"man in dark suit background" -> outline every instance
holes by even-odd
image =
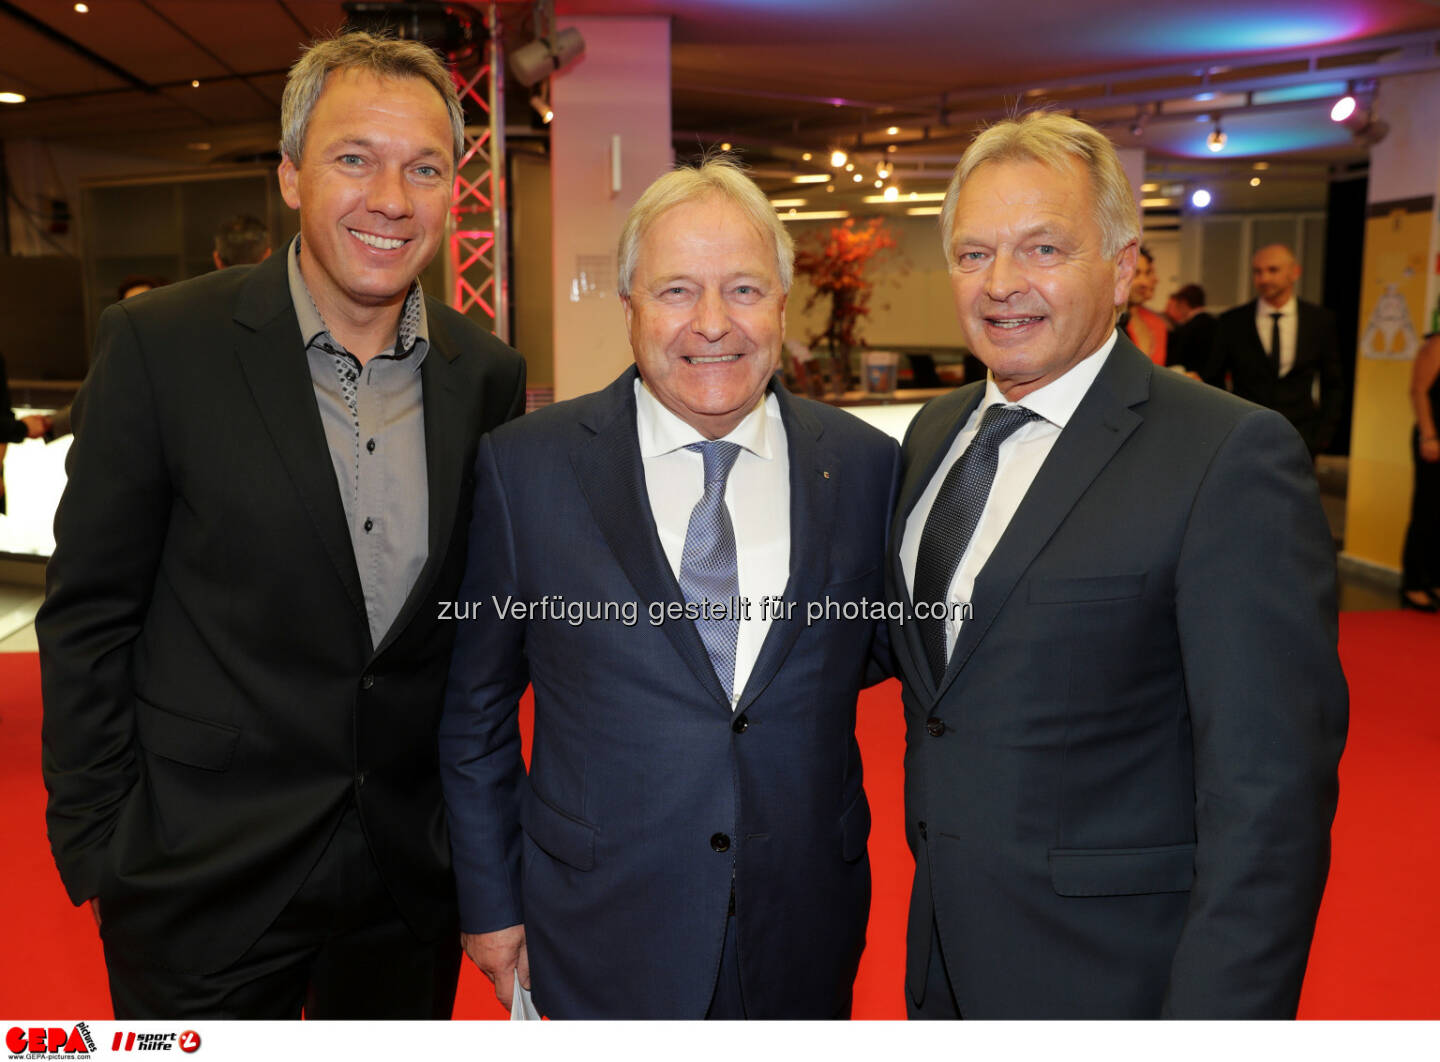
[[[1032,1018],[1293,1017],[1326,872],[1348,698],[1336,651],[1335,561],[1310,464],[1301,440],[1280,416],[1151,364],[1114,326],[1133,269],[1139,217],[1113,146],[1097,130],[1062,115],[1036,113],[986,129],[963,155],[943,206],[941,230],[962,330],[990,376],[927,405],[912,424],[904,448],[904,474],[892,532],[891,592],[916,614],[939,611],[940,621],[891,622],[891,646],[903,684],[907,731],[906,830],[917,861],[907,940],[907,999],[912,1017]]]
[[[542,1013],[555,1018],[829,1018],[847,1015],[869,909],[868,823],[853,716],[876,629],[873,609],[883,606],[884,540],[899,458],[896,444],[848,413],[787,394],[776,382],[793,261],[793,244],[762,193],[732,162],[719,158],[661,176],[636,202],[620,239],[618,282],[636,364],[605,390],[544,409],[482,441],[468,567],[456,608],[460,622],[441,730],[441,757],[467,951],[509,1007],[516,970]],[[527,778],[521,761],[516,702],[529,682],[535,698],[533,753]]]
[[[1199,284],[1185,284],[1167,299],[1166,314],[1173,325],[1167,350],[1167,367],[1181,366],[1198,378],[1201,369],[1207,367],[1213,344],[1217,317],[1207,309],[1205,291]]]
[[[51,846],[71,899],[92,904],[100,927],[117,1018],[325,1017],[449,1017],[459,963],[458,928],[434,741],[453,627],[436,621],[434,601],[452,594],[463,569],[472,464],[479,434],[523,409],[523,362],[488,333],[421,293],[416,278],[443,238],[455,165],[463,144],[463,117],[445,66],[424,46],[354,34],[314,45],[292,69],[283,97],[281,191],[300,214],[300,236],[284,254],[175,285],[114,305],[101,317],[82,433],[74,443],[38,627],[44,698],[43,755]]]
[[[1252,258],[1252,271],[1257,299],[1219,315],[1208,365],[1201,372],[1206,382],[1229,389],[1239,396],[1282,413],[1300,433],[1312,455],[1325,451],[1343,414],[1345,386],[1333,313],[1323,307],[1297,299],[1293,291],[1302,271],[1289,248],[1277,244],[1259,248]]]

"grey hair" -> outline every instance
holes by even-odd
[[[452,155],[457,167],[464,150],[464,113],[452,77],[435,51],[424,44],[360,31],[353,31],[312,43],[290,69],[282,97],[280,150],[296,165],[300,164],[308,124],[329,74],[336,70],[361,69],[381,78],[419,78],[429,83],[437,90],[446,106],[452,131]]]
[[[1076,164],[1090,175],[1094,200],[1095,218],[1102,232],[1104,255],[1112,257],[1128,244],[1139,239],[1140,221],[1133,193],[1112,143],[1097,129],[1072,117],[1039,109],[985,128],[965,150],[948,186],[939,222],[945,261],[953,265],[951,241],[956,206],[961,187],[979,166],[987,162],[1036,161],[1058,170]]]
[[[746,173],[733,155],[715,154],[704,159],[697,165],[680,166],[659,177],[645,190],[629,212],[620,237],[617,255],[618,292],[622,297],[629,295],[641,241],[648,230],[661,215],[675,207],[717,195],[735,204],[773,244],[782,291],[789,293],[794,273],[794,242],[763,192]]]

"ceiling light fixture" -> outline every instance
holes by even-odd
[[[1357,99],[1352,95],[1347,95],[1337,100],[1330,112],[1330,117],[1333,122],[1342,123],[1357,110]]]
[[[542,122],[547,125],[551,123],[554,116],[554,112],[550,105],[540,95],[533,95],[529,101],[530,105],[536,112],[539,116]]]
[[[883,194],[884,201],[889,202],[893,202],[898,201],[899,195],[899,191],[898,187],[894,185],[890,185],[885,188]]]
[[[1248,184],[1252,187],[1257,187],[1261,185],[1261,178],[1257,177],[1251,177]]]
[[[191,84],[191,88],[196,88],[200,87],[200,81],[197,79],[192,79]]]
[[[877,176],[882,179],[888,179],[892,172],[892,168],[888,162],[882,161],[877,167]]]
[[[1217,120],[1213,129],[1206,139],[1206,145],[1210,152],[1217,153],[1224,149],[1228,138]]]
[[[838,148],[833,150],[830,159],[832,167],[838,168],[846,165],[848,157],[846,152]]]
[[[1212,199],[1211,193],[1206,188],[1198,188],[1190,195],[1190,201],[1192,206],[1197,209],[1204,209],[1210,206]]]
[[[77,13],[84,14],[89,12],[89,6],[85,3],[81,2],[73,4],[73,10]]]
[[[806,151],[801,156],[803,161],[811,161],[813,157],[813,153]]]
[[[893,136],[898,135],[899,131],[899,127],[895,126],[891,126],[886,129],[887,135]]]
[[[799,184],[817,184],[829,182],[832,175],[825,173],[820,174],[800,174],[792,177],[792,182]]]
[[[864,181],[864,175],[860,173],[854,173],[853,176],[853,180],[857,183]]]
[[[9,91],[0,91],[0,103],[11,104],[18,104],[26,102],[26,98],[23,94]]]
[[[727,152],[732,150],[733,145],[729,142],[722,142],[720,146],[721,151]]]

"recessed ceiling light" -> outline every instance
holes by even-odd
[[[1261,182],[1261,178],[1257,177],[1252,177],[1249,182],[1251,187],[1256,187],[1260,186]]]
[[[807,161],[811,161],[813,157],[812,153],[807,151],[802,154],[802,160]]]
[[[722,142],[720,146],[721,150],[727,152],[731,150],[733,145],[729,142]]]
[[[192,79],[191,84],[191,88],[198,88],[200,85],[200,81],[197,79]]]
[[[893,136],[898,135],[899,131],[899,127],[895,126],[891,126],[886,129],[887,135]]]
[[[26,97],[22,93],[7,91],[0,91],[0,103],[19,104],[26,101]]]
[[[90,12],[88,4],[81,2],[73,4],[73,10],[78,13],[83,14]]]
[[[835,149],[831,155],[831,165],[837,168],[846,165],[848,157],[846,152],[840,149]]]

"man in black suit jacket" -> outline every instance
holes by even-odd
[[[411,1017],[449,1017],[459,963],[458,926],[434,743],[453,626],[436,621],[434,600],[452,595],[464,565],[471,469],[479,435],[523,409],[523,362],[484,330],[422,294],[416,279],[442,239],[464,122],[447,71],[426,47],[355,34],[313,46],[292,71],[285,93],[281,192],[300,213],[300,239],[259,266],[230,268],[114,305],[101,318],[83,428],[72,449],[44,605],[37,619],[45,706],[43,753],[51,847],[70,897],[97,912],[117,1017]]]
[[[726,159],[664,174],[636,202],[621,238],[619,285],[636,364],[603,391],[543,409],[481,442],[469,556],[441,734],[441,757],[467,951],[509,1007],[515,973],[551,1018],[830,1018],[847,1016],[870,904],[869,824],[853,721],[883,600],[884,542],[899,460],[895,443],[846,412],[786,394],[776,383],[794,249],[762,192]],[[528,776],[521,759],[516,704],[528,682],[534,687],[534,739]]]
[[[1280,416],[1153,365],[1113,325],[1133,268],[1139,220],[1113,146],[1097,131],[1068,117],[1037,112],[987,129],[961,158],[942,213],[942,233],[963,332],[990,377],[931,403],[914,420],[904,446],[905,469],[892,532],[891,590],[916,616],[939,610],[941,621],[891,622],[891,643],[903,684],[907,728],[906,828],[917,862],[908,933],[907,986],[912,1017],[1293,1017],[1326,872],[1348,698],[1336,651],[1335,559],[1302,442]]]
[[[1167,300],[1166,315],[1173,324],[1167,349],[1166,367],[1180,366],[1198,378],[1202,368],[1207,367],[1213,345],[1216,317],[1207,309],[1205,291],[1201,286],[1193,283],[1181,287]]]
[[[1208,364],[1201,372],[1205,382],[1232,390],[1234,394],[1282,413],[1302,436],[1312,456],[1326,449],[1344,412],[1344,379],[1340,360],[1338,336],[1333,314],[1324,307],[1299,300],[1293,293],[1301,270],[1289,248],[1277,244],[1258,249],[1251,262],[1257,299],[1219,315]],[[1314,395],[1318,380],[1319,400]]]

